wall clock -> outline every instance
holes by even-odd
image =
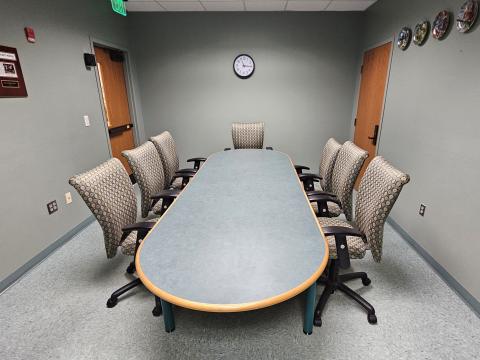
[[[475,22],[477,18],[478,14],[478,2],[475,0],[469,0],[464,3],[459,12],[457,18],[457,30],[462,33],[466,33],[471,29]]]
[[[253,59],[250,55],[244,54],[240,54],[234,59],[233,66],[234,71],[237,76],[242,79],[246,79],[252,76],[254,72],[255,68],[255,64]]]

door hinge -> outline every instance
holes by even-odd
[[[363,66],[362,64],[360,73],[362,74],[364,69],[364,64]]]
[[[357,124],[357,118],[355,118],[354,121],[354,126],[358,125]]]

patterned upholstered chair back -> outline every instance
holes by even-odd
[[[122,237],[122,228],[135,222],[137,214],[136,200],[131,181],[126,171],[119,159],[113,158],[91,170],[79,175],[74,176],[68,181],[77,191],[83,199],[98,221],[103,231],[107,257],[111,258],[115,256]]]
[[[150,138],[150,140],[155,146],[160,156],[163,166],[165,178],[165,186],[169,185],[175,173],[179,168],[179,160],[177,154],[174,140],[171,134],[167,130],[159,135]]]
[[[320,181],[321,186],[324,191],[331,192],[332,190],[332,176],[334,167],[338,154],[340,150],[341,146],[334,138],[330,138],[327,142],[322,152],[321,161],[319,170],[319,174],[322,178]]]
[[[351,222],[353,217],[352,202],[352,196],[355,183],[363,164],[368,157],[368,153],[354,144],[353,142],[347,141],[342,145],[335,162],[332,178],[332,192],[337,195],[341,202],[343,211],[347,220]]]
[[[141,212],[143,218],[147,217],[151,208],[152,201],[151,196],[156,194],[164,189],[164,172],[162,162],[159,153],[152,142],[147,142],[132,150],[123,151],[122,154],[127,160],[132,170],[141,192]]]
[[[263,149],[264,133],[264,122],[258,123],[232,123],[232,134],[233,144],[235,149]]]
[[[355,216],[355,222],[358,228],[365,234],[372,254],[375,261],[379,262],[382,256],[384,224],[404,185],[410,181],[409,175],[403,173],[392,166],[382,157],[378,156],[371,161],[361,181],[356,201]]]

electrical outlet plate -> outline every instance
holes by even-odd
[[[66,192],[68,193],[65,193],[65,200],[66,204],[68,204],[72,203],[72,196],[70,192]]]
[[[58,206],[56,200],[53,200],[47,204],[47,208],[49,215],[50,215],[58,211]]]
[[[424,215],[425,217],[426,205],[422,204],[421,204],[420,206],[419,215],[423,217]]]
[[[84,117],[84,120],[85,126],[88,127],[90,126],[90,120],[88,115],[84,115],[83,119]]]

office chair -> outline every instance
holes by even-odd
[[[304,170],[310,170],[310,168],[302,165],[295,165],[296,171],[304,185],[305,191],[315,191],[313,190],[321,191],[332,192],[332,175],[336,159],[340,150],[341,146],[334,138],[330,138],[325,145],[322,152],[320,165],[318,174],[303,173]]]
[[[102,227],[107,258],[113,258],[116,254],[119,246],[124,255],[135,256],[139,244],[156,223],[156,219],[136,223],[137,211],[136,199],[130,178],[119,159],[113,158],[85,173],[76,175],[69,179],[69,183],[75,188]],[[118,297],[142,283],[136,279],[115,291],[107,301],[107,307],[114,307],[118,301]],[[127,273],[133,273],[136,269],[133,261],[127,269]],[[162,309],[156,308],[157,313]]]
[[[375,262],[380,262],[382,256],[384,224],[403,187],[410,180],[409,175],[403,173],[392,166],[383,158],[379,156],[372,160],[368,167],[364,176],[361,181],[356,200],[355,223],[329,218],[317,218],[327,239],[329,247],[330,263],[325,276],[321,277],[317,282],[326,285],[315,310],[314,324],[320,327],[322,323],[321,316],[324,308],[330,296],[335,290],[339,290],[357,302],[367,311],[369,323],[374,324],[378,321],[373,306],[357,293],[344,284],[355,279],[361,279],[364,286],[368,286],[371,282],[366,273],[362,272],[343,274],[339,275],[339,268],[345,269],[350,267],[350,259],[363,259],[369,249]]]
[[[262,149],[264,140],[264,125],[263,121],[258,123],[232,123],[232,137],[234,149]]]
[[[164,168],[165,180],[165,185],[175,189],[184,189],[190,178],[194,176],[196,172],[200,167],[202,162],[206,161],[206,158],[197,157],[197,158],[188,159],[187,162],[194,162],[194,168],[184,169],[179,169],[179,161],[176,149],[175,141],[169,132],[165,131],[159,135],[150,138],[150,140],[155,146],[160,156]]]
[[[141,194],[141,213],[143,218],[147,217],[150,211],[157,215],[161,216],[178,195],[181,191],[174,189],[164,190],[165,182],[163,166],[158,152],[152,142],[147,142],[134,149],[123,151],[122,154],[127,160],[139,187]]]
[[[357,146],[351,141],[347,141],[341,146],[336,159],[332,175],[332,193],[317,191],[307,191],[307,195],[317,216],[322,217],[338,217],[343,212],[347,220],[351,221],[353,216],[352,205],[353,189],[357,178],[364,163],[368,156],[367,152]]]

